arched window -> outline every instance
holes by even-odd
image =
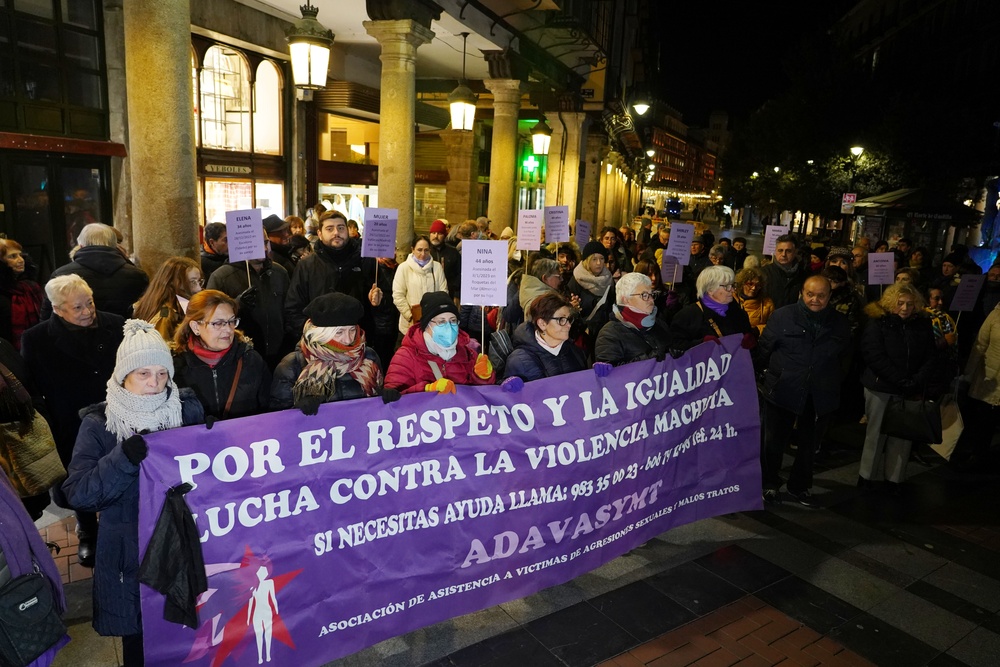
[[[248,65],[237,51],[216,44],[207,50],[201,76],[201,95],[202,143],[203,147],[241,151],[249,151],[251,147],[250,139],[251,127],[251,102]]]
[[[257,68],[254,86],[254,107],[253,126],[254,152],[276,155],[281,155],[282,120],[281,116],[282,82],[277,67],[270,60],[263,60]]]

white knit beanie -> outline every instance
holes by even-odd
[[[174,375],[174,368],[173,359],[165,341],[160,334],[149,322],[137,319],[128,319],[124,325],[124,338],[117,351],[115,367],[113,377],[119,385],[123,384],[125,377],[135,369],[148,366],[160,365],[166,368],[172,380]]]

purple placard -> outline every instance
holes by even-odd
[[[545,243],[554,243],[567,242],[570,240],[569,227],[569,210],[568,206],[547,206],[543,208],[545,224]]]
[[[461,304],[488,306],[505,306],[507,302],[507,263],[508,241],[491,241],[466,239],[462,241],[461,294]]]
[[[670,226],[670,236],[667,248],[664,250],[663,257],[669,256],[677,260],[683,267],[689,264],[691,253],[691,244],[694,237],[694,225],[686,223],[673,222]]]
[[[532,252],[539,250],[541,243],[541,233],[543,221],[543,210],[520,210],[518,213],[517,250]]]
[[[967,274],[961,276],[959,285],[957,286],[952,300],[950,306],[950,311],[970,311],[974,309],[978,299],[979,294],[987,278],[986,274]]]
[[[663,251],[661,258],[661,278],[665,284],[673,286],[682,281],[683,277],[683,266],[675,257],[668,255]]]
[[[412,394],[386,406],[377,398],[321,406],[315,417],[293,410],[219,422],[209,431],[200,425],[148,435],[149,455],[140,468],[140,554],[145,550],[168,488],[190,478],[197,486],[185,496],[201,538],[210,590],[199,599],[197,631],[163,621],[164,596],[141,585],[146,666],[257,665],[259,634],[275,665],[316,666],[420,627],[523,597],[589,572],[671,528],[715,515],[761,508],[760,429],[752,362],[738,335],[696,347],[677,360],[638,362],[615,368],[607,379],[586,371],[527,383],[519,394],[497,388],[460,386],[456,395]]]
[[[584,220],[577,220],[575,227],[575,241],[581,250],[591,239],[591,223]]]
[[[873,285],[882,285],[894,283],[895,255],[893,252],[885,252],[881,253],[870,253],[867,255],[868,269],[868,284]]]
[[[262,220],[262,211],[258,209],[245,209],[225,212],[227,235],[229,246],[228,255],[230,263],[251,260],[260,260],[266,257],[264,246],[264,234]]]
[[[364,234],[362,238],[361,257],[391,258],[395,256],[396,233],[398,221],[398,209],[382,208],[366,208],[364,218]]]
[[[774,255],[776,243],[777,238],[783,235],[788,234],[789,230],[789,226],[785,225],[770,225],[766,227],[764,243],[762,250],[763,255]]]

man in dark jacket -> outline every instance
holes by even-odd
[[[273,261],[283,267],[290,276],[294,271],[296,262],[292,257],[293,249],[288,245],[292,235],[290,229],[290,222],[272,213],[263,220],[263,225],[266,235],[270,242],[270,256]]]
[[[228,263],[228,240],[226,224],[218,222],[213,222],[206,225],[204,229],[204,240],[201,253],[201,264],[203,279],[207,282],[214,271]]]
[[[377,305],[384,296],[375,284],[375,259],[361,257],[361,241],[349,237],[345,216],[337,211],[330,211],[323,214],[319,231],[319,243],[315,244],[315,252],[299,261],[292,276],[285,305],[285,317],[286,329],[295,341],[300,337],[305,320],[304,309],[316,297],[335,291],[353,296],[364,304]],[[366,305],[366,313],[361,325],[369,337],[374,333],[371,319],[370,308]]]
[[[50,278],[71,274],[80,275],[92,289],[94,302],[98,310],[113,313],[128,319],[132,313],[132,306],[145,291],[149,282],[148,275],[128,260],[117,247],[117,238],[112,227],[99,223],[91,223],[84,227],[77,239],[79,246],[70,263],[62,266],[53,271]],[[41,319],[48,319],[52,313],[51,303],[46,299],[42,305]]]
[[[763,267],[767,296],[773,300],[775,309],[795,303],[807,274],[806,267],[798,260],[796,243],[793,236],[787,234],[777,237],[772,263]]]
[[[799,301],[776,310],[771,316],[759,341],[757,363],[763,368],[764,428],[764,446],[762,456],[762,472],[765,502],[778,502],[782,480],[779,474],[784,447],[792,440],[794,424],[798,421],[798,446],[787,488],[789,495],[805,507],[817,506],[811,495],[813,458],[817,446],[822,440],[830,417],[839,406],[841,371],[840,358],[850,343],[850,328],[846,317],[829,306],[832,286],[824,276],[809,277],[804,283]]]
[[[458,305],[460,297],[461,277],[461,255],[457,249],[449,245],[445,241],[448,231],[447,227],[442,220],[435,220],[429,228],[430,251],[433,260],[439,262],[442,266],[447,283],[449,294]]]

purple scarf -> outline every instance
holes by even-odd
[[[714,300],[706,294],[707,295],[702,295],[701,300],[705,307],[710,309],[721,317],[724,317],[730,304],[722,304]]]

